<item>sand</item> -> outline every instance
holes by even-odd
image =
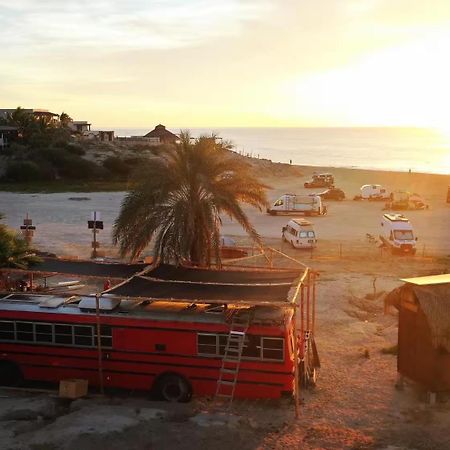
[[[376,300],[366,300],[365,295],[373,292],[374,283],[378,292],[387,292],[400,285],[402,277],[450,272],[450,205],[445,203],[450,177],[446,176],[323,168],[335,174],[337,186],[343,189],[351,200],[363,183],[382,183],[389,189],[405,189],[420,193],[430,205],[430,210],[406,212],[417,231],[419,250],[416,256],[402,257],[380,251],[377,244],[366,241],[366,233],[376,234],[383,204],[372,202],[329,202],[328,216],[312,219],[319,233],[319,248],[312,253],[293,249],[281,243],[281,228],[288,219],[249,211],[249,215],[268,244],[307,264],[319,272],[316,338],[322,365],[316,389],[304,392],[300,419],[295,421],[292,402],[288,399],[273,401],[236,401],[231,411],[224,414],[217,411],[209,399],[196,398],[188,405],[175,405],[149,401],[144,396],[130,397],[123,395],[109,399],[91,398],[73,407],[59,404],[50,417],[25,421],[11,412],[11,400],[0,399],[0,438],[7,448],[28,449],[46,448],[53,449],[158,449],[173,448],[192,450],[200,448],[279,449],[291,448],[312,449],[387,449],[436,450],[450,448],[450,403],[443,396],[435,406],[427,404],[425,392],[410,382],[400,391],[396,389],[396,357],[381,351],[396,344],[397,338],[397,316],[383,314],[383,294]],[[102,202],[106,229],[101,236],[106,239],[110,225],[106,223],[117,213],[122,194],[89,194],[91,200],[76,202],[66,200],[72,194],[59,194],[55,197],[37,197],[40,207],[36,212],[41,222],[38,228],[39,246],[83,256],[89,253],[85,216],[96,201]],[[264,180],[274,188],[268,194],[273,200],[285,192],[301,193],[303,183],[316,168],[303,168],[304,175],[268,176]],[[7,391],[0,394],[11,399],[26,417],[35,417],[20,403],[34,395]],[[246,239],[236,225],[225,220],[224,231],[245,243]],[[57,221],[62,207],[67,215],[64,224]],[[167,411],[157,419],[150,413],[155,410]],[[273,264],[280,265],[287,261],[276,257]],[[102,418],[105,410],[109,411],[107,424]],[[25,199],[16,197],[16,206]]]
[[[321,189],[304,189],[303,184],[314,171],[329,171],[335,175],[335,184],[346,193],[347,199],[341,202],[327,201],[328,215],[311,219],[315,226],[319,240],[318,253],[323,252],[333,254],[340,251],[341,247],[350,251],[372,251],[366,242],[366,233],[378,237],[384,202],[352,201],[353,197],[358,194],[361,184],[379,183],[389,191],[401,189],[419,193],[430,206],[429,210],[404,212],[414,226],[418,240],[418,253],[428,256],[450,256],[450,204],[446,203],[447,188],[450,184],[450,176],[348,169],[299,167],[256,161],[261,166],[262,180],[272,188],[267,193],[271,203],[284,193],[309,193],[321,191]],[[37,227],[34,242],[37,247],[61,255],[89,257],[92,234],[87,230],[87,221],[93,209],[101,212],[105,227],[98,237],[104,251],[109,256],[116,256],[116,250],[111,245],[111,228],[119,212],[124,193],[91,193],[21,194],[1,192],[0,197],[0,211],[6,215],[5,222],[17,230],[27,211]],[[250,219],[260,234],[268,244],[281,247],[281,228],[289,221],[286,216],[274,217],[251,208],[245,208]],[[239,243],[250,244],[239,225],[223,217],[223,234],[236,237]]]

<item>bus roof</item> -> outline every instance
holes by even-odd
[[[230,322],[232,314],[238,314],[243,309],[237,305],[229,308],[206,304],[195,304],[188,302],[174,302],[165,300],[122,299],[108,296],[99,298],[99,303],[102,317],[138,318],[148,320],[183,322],[222,323]],[[36,320],[39,320],[39,313],[77,316],[95,316],[95,296],[73,296],[69,297],[32,294],[8,294],[0,299],[0,312],[9,311],[15,311],[23,313],[36,313]],[[283,325],[292,315],[288,308],[282,308],[270,306],[254,306],[252,324],[257,325]],[[48,305],[51,299],[51,306]]]
[[[382,215],[388,220],[392,222],[409,222],[408,217],[407,219],[404,215],[396,213],[392,214],[390,213],[386,213]]]

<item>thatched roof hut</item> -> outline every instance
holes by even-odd
[[[399,331],[398,370],[401,374],[423,385],[429,390],[434,392],[450,390],[450,274],[436,276],[405,279],[406,284],[389,294],[389,302],[399,310]]]
[[[151,131],[144,136],[144,137],[149,138],[159,138],[160,143],[163,144],[175,144],[178,140],[179,142],[179,137],[175,134],[166,129],[165,125],[159,124]]]

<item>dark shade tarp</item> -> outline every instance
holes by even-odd
[[[291,283],[296,279],[303,274],[303,269],[293,270],[295,269],[260,269],[254,270],[247,268],[241,270],[234,268],[233,269],[225,268],[221,270],[205,269],[181,266],[178,267],[166,264],[162,264],[154,268],[150,268],[142,274],[153,278],[164,280],[175,280],[222,283],[243,283],[247,284],[258,283],[282,283],[287,282]]]
[[[143,270],[148,264],[141,263],[137,264],[109,263],[103,263],[91,261],[79,260],[65,260],[54,258],[43,258],[43,262],[37,264],[26,271],[46,272],[85,276],[89,276],[111,278],[121,278],[126,279]]]
[[[111,289],[108,293],[121,296],[134,297],[144,297],[162,299],[181,299],[203,301],[208,302],[208,300],[223,300],[229,302],[237,301],[287,302],[289,290],[293,286],[289,283],[277,284],[250,284],[246,285],[238,284],[207,284],[199,282],[174,282],[151,279],[139,276],[135,276],[125,283],[116,287]]]

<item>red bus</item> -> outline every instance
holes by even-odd
[[[276,398],[293,391],[293,307],[252,306],[248,308],[200,303],[124,299],[108,296],[100,298],[100,315],[96,315],[96,298],[91,296],[73,296],[69,297],[28,294],[9,294],[0,298],[0,385],[14,385],[22,379],[55,382],[71,378],[87,379],[90,385],[99,386],[101,373],[104,386],[140,390],[150,390],[170,401],[188,401],[192,395],[215,395],[232,320],[245,311],[252,311],[252,320],[245,334],[234,396],[250,398]],[[97,329],[101,329],[101,346],[97,347]]]

